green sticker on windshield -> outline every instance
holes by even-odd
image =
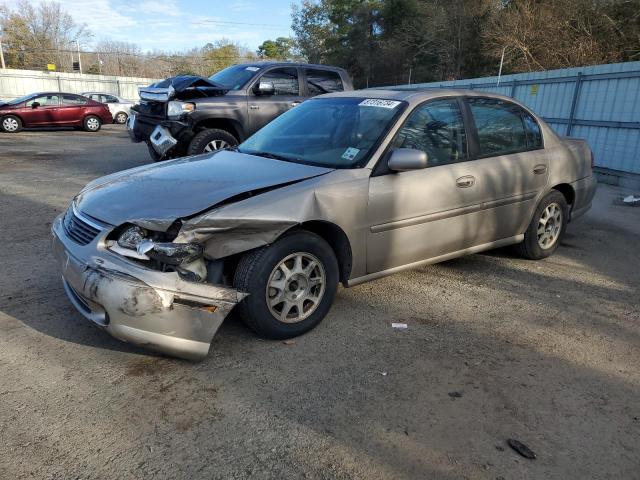
[[[348,147],[342,155],[341,158],[348,161],[353,161],[360,151],[359,149],[351,147]]]

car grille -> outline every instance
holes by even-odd
[[[63,223],[65,232],[72,240],[81,245],[86,245],[93,241],[100,231],[100,229],[88,223],[75,214],[72,207],[70,207],[65,215]]]

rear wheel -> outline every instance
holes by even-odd
[[[83,126],[84,130],[90,132],[96,132],[100,130],[102,122],[99,118],[93,115],[89,115],[84,119]]]
[[[310,232],[299,231],[284,235],[272,245],[255,250],[242,257],[235,272],[234,284],[237,289],[250,294],[238,306],[239,317],[260,336],[275,339],[291,338],[302,334],[314,328],[327,314],[333,302],[338,284],[338,264],[332,249],[322,238]]]
[[[227,131],[219,129],[204,129],[194,136],[189,145],[187,152],[188,155],[194,155],[211,152],[232,146],[236,146],[238,143],[237,139]]]
[[[127,114],[123,112],[120,112],[116,114],[114,118],[115,123],[120,124],[125,124],[127,120],[128,116]]]
[[[524,257],[535,260],[545,258],[553,254],[559,245],[564,234],[568,220],[569,210],[566,200],[563,194],[555,190],[553,190],[543,198],[536,209],[532,220],[525,233],[524,241],[520,244],[516,246],[518,253]]]
[[[4,132],[9,133],[15,133],[19,132],[22,128],[22,122],[20,118],[16,116],[12,115],[8,115],[3,117],[0,124]]]

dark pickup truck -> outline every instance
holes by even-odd
[[[236,145],[281,114],[310,97],[321,94],[353,89],[352,82],[345,70],[335,67],[307,64],[262,62],[231,66],[207,78],[187,75],[170,78],[139,90],[141,101],[132,108],[131,115],[127,121],[127,129],[133,142],[147,142],[150,154],[155,161],[202,153]]]

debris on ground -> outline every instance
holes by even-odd
[[[618,205],[633,206],[640,206],[640,195],[629,195],[625,196],[619,196],[614,200],[614,204]]]
[[[295,340],[287,339],[289,340],[285,340],[284,339],[283,344],[288,345],[293,345],[295,344]]]
[[[407,329],[408,327],[409,326],[405,323],[396,323],[394,322],[390,325],[395,329]]]
[[[463,393],[459,391],[453,391],[448,393],[448,395],[452,398],[461,398],[463,395]]]
[[[521,442],[515,439],[508,439],[507,443],[512,449],[525,458],[530,459],[536,459],[536,455],[528,446]]]

